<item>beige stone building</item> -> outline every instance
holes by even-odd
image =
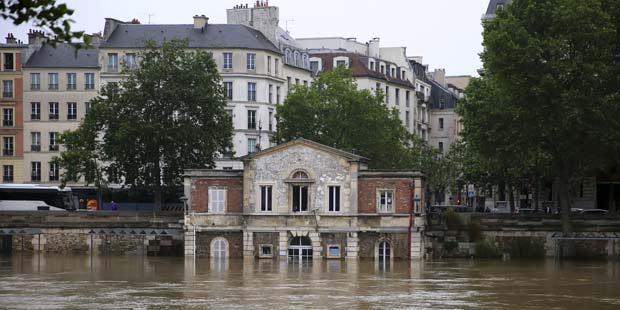
[[[98,52],[96,48],[81,49],[77,51],[72,46],[65,44],[58,44],[55,48],[48,45],[42,45],[44,38],[41,33],[30,33],[29,57],[24,65],[23,72],[25,81],[23,118],[24,122],[24,138],[23,142],[24,154],[23,169],[26,173],[24,183],[47,183],[56,184],[60,183],[60,173],[58,165],[51,163],[52,159],[60,154],[65,148],[58,142],[59,134],[65,131],[77,129],[80,123],[90,108],[90,100],[96,97],[99,87],[99,73]]]

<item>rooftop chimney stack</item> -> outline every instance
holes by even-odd
[[[9,44],[16,44],[17,42],[17,41],[12,33],[8,33],[7,37],[6,38],[6,43]]]
[[[444,87],[446,86],[446,83],[445,78],[446,74],[445,69],[435,69],[433,75],[433,79],[438,83]]]
[[[196,15],[193,17],[194,21],[194,29],[200,29],[202,30],[207,26],[209,18],[204,15]]]

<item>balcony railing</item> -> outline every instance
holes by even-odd
[[[31,180],[34,181],[41,181],[41,175],[39,174],[32,174],[31,176]]]
[[[76,120],[77,118],[77,114],[68,114],[67,117],[68,120]]]
[[[53,145],[49,145],[49,151],[58,151],[59,149],[59,145],[55,145],[51,144]]]
[[[14,182],[14,179],[12,175],[7,175],[9,176],[4,175],[6,176],[3,176],[3,182]]]
[[[14,156],[14,150],[12,149],[3,149],[2,154],[4,156]]]
[[[31,114],[31,120],[40,120],[40,114]]]
[[[50,90],[58,90],[58,84],[48,84],[49,91]]]
[[[94,84],[85,84],[85,89],[94,89]]]
[[[76,88],[76,84],[67,84],[67,90],[75,90]]]
[[[8,120],[3,120],[2,125],[4,127],[13,127],[14,125],[14,123],[12,119],[6,119]]]
[[[8,92],[4,91],[2,92],[3,98],[13,98],[13,92]]]
[[[30,87],[31,90],[40,90],[40,84],[31,84]]]
[[[35,145],[31,145],[31,151],[34,152],[40,152],[41,148],[41,145],[37,145],[39,144]]]
[[[59,119],[59,115],[57,114],[49,114],[49,119],[52,120],[57,120]]]

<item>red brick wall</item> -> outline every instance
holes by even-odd
[[[358,182],[358,213],[377,213],[376,198],[376,189],[395,189],[395,213],[408,214],[411,203],[411,192],[413,185],[413,179],[373,178],[360,178]]]
[[[199,213],[208,213],[208,188],[213,186],[220,187],[225,187],[227,190],[227,198],[226,213],[243,213],[243,180],[240,176],[238,179],[192,179],[191,196],[191,206],[193,211]]]

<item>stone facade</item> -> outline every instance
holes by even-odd
[[[412,171],[376,171],[367,169],[368,159],[303,139],[299,139],[244,157],[244,171],[228,170],[191,170],[186,173],[185,188],[191,208],[185,219],[186,243],[186,255],[217,256],[211,252],[214,238],[221,238],[225,246],[218,242],[220,257],[223,246],[228,257],[240,256],[266,258],[282,257],[291,259],[330,258],[375,258],[376,245],[381,240],[389,240],[391,251],[390,258],[407,258],[411,254],[414,258],[422,257],[420,232],[424,230],[424,223],[418,212],[412,214],[414,197],[422,200],[422,175]],[[411,240],[408,235],[410,227],[413,232]],[[209,199],[209,191],[216,198]],[[242,209],[236,206],[241,201]],[[392,195],[382,195],[386,191]]]

